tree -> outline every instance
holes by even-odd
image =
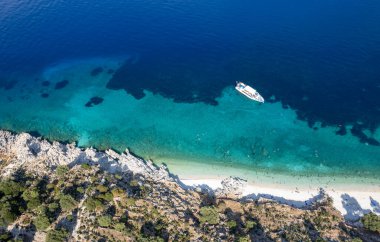
[[[48,228],[50,224],[49,218],[47,216],[44,212],[40,214],[34,219],[34,222],[33,222],[37,229],[38,230],[44,230]]]
[[[377,215],[373,213],[368,213],[361,218],[361,222],[363,223],[364,228],[370,231],[380,233],[380,216]]]
[[[200,209],[200,217],[199,219],[202,224],[207,223],[213,225],[218,224],[219,222],[219,215],[215,207],[213,206],[205,206]]]
[[[7,225],[11,223],[16,220],[17,216],[17,214],[12,211],[11,205],[7,202],[7,203],[3,205],[1,210],[0,211],[0,225],[6,226]]]
[[[25,189],[22,185],[22,184],[12,181],[2,181],[4,182],[0,182],[0,192],[4,194],[5,195],[9,195],[13,197],[15,197],[19,195],[19,194],[25,190]]]
[[[111,225],[112,221],[112,217],[109,215],[103,215],[105,216],[101,216],[97,219],[99,226],[104,227],[109,227]]]
[[[29,201],[34,199],[39,198],[39,192],[37,188],[36,187],[32,187],[28,189],[23,192],[22,196],[25,201]]]
[[[235,229],[237,225],[237,222],[235,220],[231,220],[227,222],[227,226],[231,229]]]
[[[106,186],[102,185],[98,185],[96,188],[100,193],[104,193],[108,191],[108,188]]]
[[[46,238],[46,242],[62,242],[66,241],[69,234],[67,230],[63,229],[58,229],[54,230],[50,230],[48,233]]]
[[[245,227],[250,230],[251,229],[252,229],[257,226],[257,223],[254,221],[249,220],[246,222],[246,226]]]
[[[86,199],[85,205],[87,209],[91,211],[95,211],[98,208],[103,208],[104,206],[100,200],[95,198],[90,197]]]
[[[62,195],[59,202],[61,207],[63,211],[69,211],[73,209],[77,206],[77,203],[73,197],[69,195]]]

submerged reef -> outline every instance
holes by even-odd
[[[50,81],[43,81],[42,84],[42,86],[46,87],[50,86]]]
[[[41,96],[43,98],[48,98],[49,96],[49,94],[47,93],[42,93]]]
[[[103,72],[103,68],[101,67],[97,67],[93,69],[90,74],[92,75],[90,76],[96,76]]]
[[[68,85],[69,83],[69,81],[67,80],[63,80],[61,81],[56,83],[55,88],[56,90],[61,89],[62,89]]]
[[[104,99],[100,97],[94,96],[96,97],[92,97],[85,105],[87,107],[92,107],[96,105],[98,105],[104,101]]]

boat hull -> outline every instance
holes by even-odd
[[[239,82],[236,86],[235,89],[242,94],[248,98],[255,101],[262,103],[264,103],[264,99],[255,89],[251,88],[251,87]]]

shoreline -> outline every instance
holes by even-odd
[[[327,189],[322,190],[333,199],[333,206],[344,216],[347,221],[355,222],[362,216],[370,212],[380,215],[380,208],[379,204],[380,198],[380,190],[362,191],[359,189],[351,190],[331,188]],[[295,187],[279,187],[274,184],[257,184],[247,183],[242,190],[242,198],[252,198],[257,199],[261,198],[273,200],[281,204],[285,204],[299,208],[303,208],[308,206],[315,201],[320,193],[320,187],[316,186],[308,189]],[[181,182],[190,187],[204,186],[206,185],[214,190],[222,188],[222,179],[202,179],[180,178]]]
[[[332,198],[334,207],[340,211],[347,221],[355,222],[366,213],[373,212],[380,215],[380,183],[375,179],[369,179],[359,178],[359,180],[349,177],[342,180],[323,177],[303,176],[297,177],[280,174],[263,173],[252,171],[247,171],[237,168],[218,166],[214,164],[205,164],[177,162],[170,161],[163,166],[158,162],[154,163],[150,160],[144,160],[126,151],[120,154],[112,150],[101,151],[91,148],[80,148],[72,144],[65,144],[57,142],[50,142],[43,138],[34,137],[27,133],[16,134],[0,130],[0,152],[17,157],[16,167],[21,166],[27,161],[36,167],[36,155],[43,157],[50,157],[48,165],[53,167],[59,164],[75,164],[85,162],[97,163],[102,167],[110,172],[123,171],[129,171],[142,174],[159,181],[163,179],[174,181],[179,185],[183,184],[188,188],[205,187],[212,188],[214,193],[222,187],[222,181],[230,177],[240,178],[242,186],[235,186],[233,191],[237,190],[241,191],[239,198],[251,198],[256,200],[261,198],[274,200],[281,204],[287,204],[299,208],[306,207],[318,199],[322,189]],[[16,169],[13,165],[10,170]]]
[[[221,182],[228,177],[238,177],[247,181],[242,190],[242,198],[251,197],[255,199],[261,198],[270,199],[285,204],[299,208],[305,207],[311,204],[317,198],[320,193],[321,189],[333,199],[333,204],[336,209],[342,213],[346,220],[352,222],[357,221],[360,217],[369,212],[373,212],[380,215],[380,184],[376,179],[372,179],[348,177],[337,177],[333,178],[329,177],[305,176],[293,176],[282,174],[273,174],[261,172],[246,172],[239,176],[238,172],[243,170],[237,168],[228,170],[221,166],[204,164],[194,168],[187,167],[182,162],[180,168],[171,162],[167,166],[171,173],[178,175],[181,182],[190,187],[206,186],[215,190],[223,187]],[[250,174],[254,174],[252,177],[246,177]],[[182,173],[179,169],[187,171]],[[203,174],[198,172],[203,170]],[[188,173],[195,172],[192,174]]]

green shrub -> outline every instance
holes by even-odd
[[[81,168],[85,169],[86,170],[90,170],[91,168],[92,167],[88,164],[86,163],[82,163],[84,164],[81,164]]]
[[[19,194],[25,190],[25,189],[22,185],[22,184],[12,181],[3,181],[1,182],[0,183],[0,192],[4,194],[5,195],[15,197],[19,195]]]
[[[364,242],[359,238],[355,238],[350,241],[352,242]]]
[[[8,203],[2,205],[2,209],[0,211],[0,225],[5,226],[13,222],[17,219],[17,214],[13,211],[12,210],[11,205]]]
[[[111,192],[106,192],[106,193],[98,195],[97,197],[100,198],[109,202],[113,200],[113,196]]]
[[[126,228],[125,224],[123,223],[117,223],[114,225],[114,229],[120,232],[124,231]]]
[[[251,229],[255,228],[257,225],[258,224],[254,221],[249,220],[246,222],[246,226],[245,227],[250,230]]]
[[[227,222],[227,226],[231,229],[232,229],[236,228],[237,224],[235,220],[231,220]]]
[[[242,236],[244,237],[239,237],[239,240],[237,241],[242,242],[250,242],[251,241],[249,237],[250,236]]]
[[[56,170],[57,175],[61,177],[65,175],[69,170],[68,166],[65,165],[61,165],[57,167]]]
[[[48,228],[50,224],[49,218],[47,217],[45,213],[43,213],[39,214],[34,220],[33,223],[39,231],[44,230]]]
[[[51,213],[55,212],[59,207],[59,204],[55,202],[53,202],[49,204],[48,207],[49,212],[53,212]]]
[[[39,192],[37,188],[35,187],[33,187],[28,189],[23,192],[22,196],[25,201],[29,201],[39,198]]]
[[[12,241],[12,234],[9,232],[4,230],[0,230],[0,241]]]
[[[213,225],[218,224],[219,222],[219,215],[215,207],[211,206],[205,206],[200,209],[200,217],[199,219],[202,224],[207,223]]]
[[[99,226],[104,227],[109,227],[111,225],[112,221],[112,217],[109,215],[103,215],[105,216],[101,216],[97,219]]]
[[[63,211],[69,211],[73,209],[77,206],[77,203],[73,197],[69,195],[65,195],[61,196],[59,203]]]
[[[361,218],[361,222],[363,223],[364,228],[370,231],[380,233],[380,216],[377,215],[373,213],[370,213],[365,215]]]
[[[108,191],[108,188],[106,186],[102,185],[98,185],[96,188],[100,193],[104,193]]]
[[[133,198],[126,198],[126,206],[129,206],[127,207],[131,206],[135,206],[135,204],[136,200]]]
[[[69,234],[67,230],[63,229],[59,229],[55,230],[51,230],[47,233],[46,242],[62,242],[67,241],[68,236]]]
[[[66,218],[69,222],[72,222],[74,219],[73,215],[69,214]]]
[[[78,193],[83,194],[85,193],[85,189],[82,187],[77,187],[76,190]]]
[[[98,208],[103,208],[104,206],[100,200],[95,198],[90,197],[85,201],[85,205],[87,209],[91,211],[95,211]]]
[[[41,205],[42,205],[41,201],[38,198],[34,198],[34,199],[28,201],[27,204],[28,209],[33,210],[37,208]]]

